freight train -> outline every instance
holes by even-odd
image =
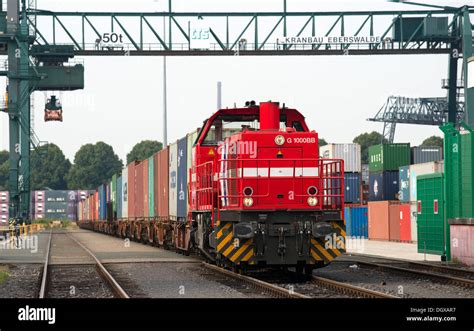
[[[247,102],[245,107],[219,110],[204,122],[201,128],[163,149],[148,159],[133,162],[109,183],[100,186],[97,191],[79,204],[79,226],[93,230],[160,246],[186,254],[198,252],[216,264],[236,269],[267,266],[294,267],[300,273],[309,273],[315,268],[325,266],[345,251],[344,198],[344,160],[320,158],[318,150],[318,133],[309,129],[301,112],[275,102]]]

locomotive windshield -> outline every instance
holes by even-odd
[[[255,131],[259,129],[259,116],[256,114],[248,114],[246,115],[219,115],[213,120],[212,124],[207,132],[202,132],[199,134],[205,134],[205,137],[203,141],[203,145],[216,145],[226,138],[238,133],[246,130]],[[293,121],[292,126],[296,131],[303,132],[304,128],[299,121]],[[280,120],[280,128],[285,129],[287,126],[287,116],[282,113]]]

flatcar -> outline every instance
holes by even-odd
[[[183,253],[198,252],[215,263],[237,269],[265,267],[295,267],[298,272],[310,273],[314,268],[325,266],[345,251],[344,200],[344,160],[319,158],[318,132],[310,131],[300,111],[282,106],[275,102],[247,102],[245,107],[220,109],[204,122],[201,128],[165,148],[148,159],[131,163],[109,183],[103,185],[79,205],[79,224],[83,227],[176,250]]]

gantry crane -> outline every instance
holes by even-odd
[[[30,113],[29,96],[33,90],[69,90],[82,88],[84,69],[81,65],[68,65],[66,61],[74,56],[140,56],[147,55],[170,56],[191,56],[212,55],[221,56],[338,55],[449,54],[448,122],[455,122],[457,113],[456,96],[457,66],[459,59],[463,60],[465,69],[468,58],[473,55],[473,43],[472,28],[469,15],[474,12],[473,8],[466,6],[460,8],[433,6],[425,10],[335,12],[293,12],[287,10],[287,1],[283,0],[283,11],[273,12],[175,12],[172,8],[172,0],[168,0],[168,7],[166,12],[55,12],[38,9],[27,5],[25,0],[7,0],[7,9],[1,8],[0,24],[0,54],[8,55],[8,69],[1,72],[8,77],[8,112],[10,123],[10,216],[28,218],[29,202],[29,187]],[[470,124],[474,124],[474,88],[467,85],[468,70],[464,70],[465,120]],[[354,41],[364,35],[367,42]],[[59,56],[61,61],[53,62],[54,56]],[[159,29],[165,21],[166,27]],[[242,27],[242,21],[248,22]]]

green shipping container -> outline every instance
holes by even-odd
[[[446,189],[446,215],[447,219],[456,218],[470,218],[474,217],[474,196],[473,192],[474,182],[473,166],[474,160],[474,145],[472,140],[474,136],[471,129],[464,123],[461,125],[468,131],[460,132],[450,123],[449,123],[440,128],[444,133],[445,182],[444,185]]]
[[[373,172],[384,171],[398,171],[400,166],[405,166],[410,164],[410,143],[393,143],[391,144],[384,144],[374,145],[369,147],[369,171]]]
[[[113,211],[115,215],[117,211],[116,192],[117,175],[113,175],[112,177],[112,181],[110,182],[111,194],[111,198],[113,207]]]
[[[445,213],[444,186],[444,175],[440,173],[424,175],[417,176],[417,183],[418,213],[417,217],[418,253],[436,254],[443,256],[449,261],[450,259],[450,230]]]
[[[153,156],[148,159],[148,199],[149,217],[154,217],[154,160]]]

